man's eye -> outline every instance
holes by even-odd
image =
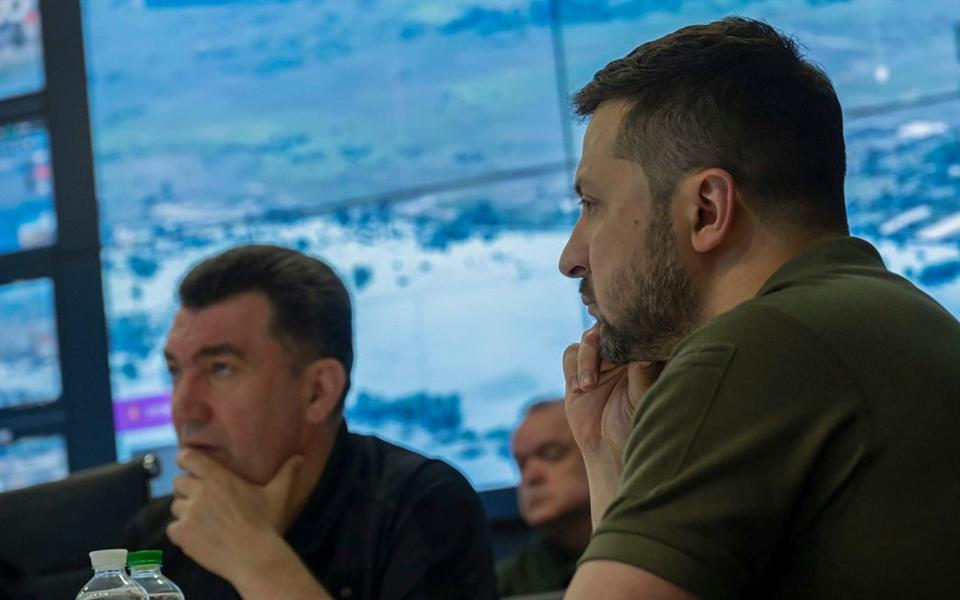
[[[551,462],[559,461],[565,454],[565,450],[562,446],[556,445],[549,445],[540,451],[540,457],[544,460]]]
[[[588,199],[582,198],[578,201],[578,205],[582,211],[591,212],[596,207],[596,203]]]
[[[168,366],[167,370],[171,380],[175,381],[179,380],[181,374],[181,370],[177,367],[172,366]]]
[[[231,364],[224,363],[220,362],[216,362],[212,364],[210,369],[212,374],[216,377],[222,378],[231,376],[235,371]]]

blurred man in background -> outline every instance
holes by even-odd
[[[243,246],[204,261],[187,274],[179,288],[180,306],[167,340],[165,354],[172,382],[172,411],[180,448],[178,463],[187,473],[174,479],[174,497],[155,500],[131,524],[126,547],[163,549],[164,571],[191,599],[309,599],[494,598],[496,591],[485,514],[473,489],[454,468],[371,437],[349,433],[342,415],[353,361],[351,306],[347,290],[327,264],[294,251],[272,246]]]
[[[567,586],[574,573],[577,561],[588,543],[591,531],[589,493],[584,465],[565,417],[562,399],[537,402],[530,407],[512,439],[512,451],[521,474],[518,490],[518,503],[522,520],[535,531],[517,553],[499,562],[497,566],[498,589],[503,596],[560,590]]]

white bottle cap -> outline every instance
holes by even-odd
[[[116,569],[123,569],[126,565],[128,551],[125,549],[109,549],[105,550],[92,551],[89,554],[92,565],[95,570]]]

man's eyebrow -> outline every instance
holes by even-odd
[[[515,457],[522,455],[526,457],[537,455],[543,452],[544,450],[554,446],[562,447],[562,445],[559,441],[553,440],[548,440],[527,449],[528,451],[524,453],[523,452],[519,453],[514,452]]]
[[[584,188],[590,188],[594,187],[595,182],[590,180],[589,177],[581,175],[577,175],[573,187],[573,191],[577,196],[582,198],[584,194]]]
[[[195,360],[199,358],[228,355],[234,356],[241,359],[244,359],[244,353],[236,345],[228,343],[223,343],[219,344],[215,344],[203,347],[192,355],[191,359]],[[178,362],[172,353],[165,349],[164,356],[167,362]]]
[[[537,447],[537,452],[542,452],[554,448],[563,448],[564,446],[560,441],[556,440],[550,440],[545,442]]]
[[[203,347],[194,354],[194,359],[198,358],[225,355],[231,355],[237,358],[244,358],[244,353],[235,345],[228,343],[222,343]]]

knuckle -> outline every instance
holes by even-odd
[[[592,348],[597,346],[599,338],[599,331],[593,328],[592,328],[583,333],[581,343]]]

